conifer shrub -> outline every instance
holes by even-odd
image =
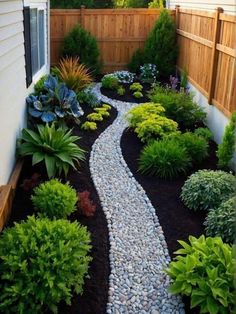
[[[129,72],[130,71],[135,73],[139,73],[138,72],[140,68],[144,63],[144,53],[139,47],[134,53],[128,65]]]

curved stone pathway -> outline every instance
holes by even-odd
[[[124,115],[134,104],[112,100],[102,95],[100,91],[100,83],[93,88],[102,101],[113,105],[118,111],[118,116],[111,126],[106,129],[94,143],[90,158],[90,164],[91,174],[102,204],[108,223],[110,243],[110,257],[111,273],[109,279],[109,298],[107,306],[107,314],[165,314],[184,313],[183,305],[180,298],[167,293],[170,280],[164,271],[170,260],[163,232],[154,209],[145,192],[132,175],[123,158],[120,146],[120,140],[123,132],[127,125]]]

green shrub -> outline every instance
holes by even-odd
[[[80,62],[87,66],[94,74],[98,74],[100,72],[101,64],[99,57],[100,55],[96,39],[88,32],[81,27],[79,23],[65,36],[62,48],[62,57],[79,57]]]
[[[135,91],[142,92],[143,88],[143,86],[139,83],[135,82],[137,83],[132,83],[134,84],[130,85],[130,91]]]
[[[140,48],[136,50],[133,55],[128,65],[129,72],[130,71],[136,73],[139,71],[141,65],[142,66],[144,63],[144,54],[143,52]]]
[[[93,121],[94,122],[99,121],[103,121],[103,118],[101,114],[99,113],[92,113],[88,115],[87,118],[89,121]]]
[[[163,107],[159,104],[153,103],[144,103],[135,107],[128,111],[126,118],[128,122],[130,127],[134,128],[137,127],[138,124],[146,120],[151,115],[163,115],[164,111],[165,111]]]
[[[137,91],[133,93],[133,96],[138,99],[143,97],[143,96],[142,92]]]
[[[124,89],[121,85],[119,88],[118,86],[117,93],[120,97],[121,96],[125,95],[125,91],[126,93],[125,89],[125,87]]]
[[[234,243],[235,239],[235,227],[236,229],[235,221],[236,215],[235,211],[236,207],[236,197],[233,197],[228,200],[224,202],[216,209],[214,209],[210,210],[204,223],[206,227],[206,234],[209,236],[219,236],[223,239],[222,240],[228,243]]]
[[[151,8],[162,8],[162,10],[165,6],[165,0],[154,0],[151,2],[149,2],[148,7]]]
[[[95,131],[97,128],[97,124],[94,122],[87,121],[85,122],[81,125],[81,129],[91,131]]]
[[[211,131],[207,128],[205,128],[199,127],[201,128],[197,128],[194,132],[194,134],[195,134],[204,138],[208,141],[210,141],[212,139],[213,135]]]
[[[160,141],[155,141],[147,145],[143,150],[140,156],[139,163],[139,170],[143,173],[157,176],[163,178],[171,178],[176,177],[181,174],[186,172],[189,166],[191,165],[190,160],[184,147],[180,146],[177,141],[164,139]]]
[[[33,205],[38,212],[50,218],[57,218],[55,219],[65,218],[71,214],[72,212],[76,210],[76,204],[78,200],[77,194],[75,190],[67,184],[63,184],[55,178],[49,181],[41,184],[34,189],[34,195],[31,197]]]
[[[161,104],[165,109],[165,113],[166,117],[174,120],[182,127],[187,129],[192,128],[200,123],[204,122],[206,117],[206,113],[194,102],[192,96],[188,94],[180,92],[173,91],[159,86],[156,86],[151,92],[149,96],[152,102]]]
[[[71,223],[66,220],[55,220],[51,221],[47,218],[37,219],[33,216],[28,218],[25,222],[15,224],[13,228],[7,228],[0,237],[0,312],[5,313],[46,313],[49,308],[53,313],[57,313],[58,304],[63,301],[70,305],[73,293],[82,294],[83,290],[84,279],[88,272],[88,266],[91,259],[88,255],[91,248],[90,243],[90,236],[86,228],[81,226],[77,222]]]
[[[51,8],[54,9],[80,9],[82,5],[86,6],[86,8],[92,8],[93,6],[94,1],[92,0],[56,0],[51,0],[50,5]]]
[[[93,92],[91,87],[88,87],[77,94],[77,98],[79,102],[79,103],[86,104],[91,107],[93,108],[97,107],[101,105],[101,103],[99,99],[95,93]]]
[[[79,161],[84,160],[84,152],[75,142],[79,140],[80,138],[76,136],[72,136],[72,131],[61,127],[56,127],[54,123],[50,126],[46,124],[45,126],[37,125],[37,131],[33,131],[29,129],[23,129],[21,138],[18,141],[18,145],[17,149],[20,156],[32,156],[32,164],[34,165],[40,163],[40,162],[45,164],[47,172],[49,178],[53,177],[57,174],[61,175],[63,172],[66,177],[70,167],[77,169],[79,164]]]
[[[234,112],[231,117],[229,124],[226,126],[222,142],[218,147],[217,154],[218,160],[218,164],[219,168],[226,169],[227,169],[235,151],[235,140],[236,120],[236,112]]]
[[[114,7],[119,8],[144,8],[148,6],[148,1],[150,0],[114,0],[113,3],[114,3]]]
[[[103,117],[107,118],[111,115],[110,114],[106,108],[100,107],[102,108],[95,108],[94,111],[98,113]]]
[[[193,210],[207,210],[212,208],[216,208],[224,201],[230,198],[235,191],[235,185],[236,181],[233,175],[222,171],[204,170],[200,170],[190,176],[186,181],[182,189],[181,197],[185,205],[189,208]]]
[[[155,25],[153,29],[150,33],[146,41],[144,51],[144,57],[145,63],[152,63],[156,65],[158,70],[161,77],[169,78],[170,75],[174,73],[175,69],[176,61],[178,50],[176,38],[176,29],[174,19],[170,15],[167,10],[163,10],[157,20]]]
[[[180,294],[183,296],[189,296],[191,299],[191,308],[200,307],[200,313],[207,313],[211,314],[224,313],[234,313],[234,280],[235,264],[234,255],[232,247],[222,242],[221,238],[206,238],[202,235],[199,239],[191,236],[189,238],[190,245],[183,241],[178,241],[183,247],[174,253],[179,255],[170,264],[167,272],[174,282],[171,286],[170,291],[175,294]]]
[[[119,87],[119,81],[117,77],[112,75],[113,74],[107,74],[109,75],[106,75],[102,78],[101,83],[102,83],[102,87],[105,88],[115,90],[113,89],[117,90]]]
[[[107,104],[103,104],[102,107],[103,108],[104,108],[109,111],[110,111],[112,107],[111,106]]]

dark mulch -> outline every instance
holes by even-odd
[[[147,102],[149,101],[148,94],[149,90],[150,92],[151,85],[146,83],[141,83],[141,84],[143,87],[142,95],[143,93],[144,97],[138,99],[133,96],[133,92],[129,90],[129,86],[132,84],[121,84],[125,89],[126,90],[125,95],[122,96],[118,95],[116,90],[112,90],[108,89],[102,87],[101,90],[102,94],[112,99],[114,99],[127,102],[138,103],[142,103]]]
[[[89,278],[85,282],[83,295],[79,297],[74,294],[71,307],[61,303],[59,313],[68,314],[102,314],[106,313],[106,308],[108,293],[108,280],[110,271],[109,258],[109,243],[107,223],[104,213],[102,209],[98,195],[91,179],[89,167],[89,155],[93,144],[96,139],[114,120],[117,114],[116,109],[111,109],[111,117],[98,125],[98,130],[94,132],[81,131],[78,126],[74,127],[74,133],[81,137],[79,144],[86,152],[86,161],[82,163],[79,172],[73,171],[69,174],[67,180],[79,191],[87,190],[91,193],[91,197],[97,207],[94,217],[83,217],[77,212],[72,215],[71,220],[77,220],[82,224],[86,226],[91,233],[92,241],[92,247],[91,256],[94,258],[90,265],[89,274]],[[33,173],[38,172],[43,173],[39,167],[31,167],[31,162],[29,158],[24,164],[13,206],[12,214],[8,226],[12,225],[14,221],[19,221],[26,218],[27,215],[33,214],[33,210],[30,198],[30,192],[25,192],[20,186],[24,179],[30,177]],[[93,111],[89,108],[83,108],[85,112],[85,116]],[[80,121],[84,122],[85,117]]]

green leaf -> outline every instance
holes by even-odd
[[[47,155],[45,155],[45,161],[48,177],[51,178],[55,176],[56,169],[55,164],[55,158],[53,157],[51,157]]]
[[[39,152],[35,152],[33,155],[32,160],[32,165],[34,165],[42,161],[42,159],[43,161],[45,156],[44,154]]]
[[[211,297],[207,297],[207,306],[210,314],[217,314],[218,312],[218,306],[214,299]]]

